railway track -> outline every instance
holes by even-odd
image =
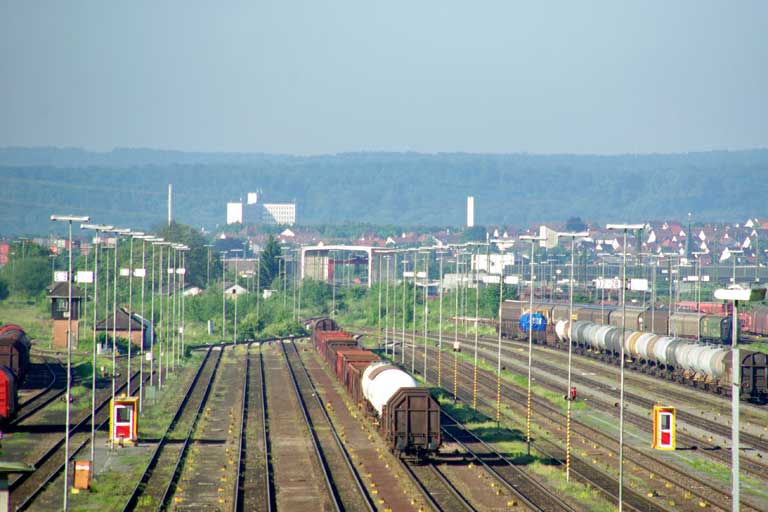
[[[574,512],[575,509],[562,500],[557,494],[548,489],[535,479],[530,477],[526,472],[462,425],[459,421],[446,412],[442,410],[441,421],[442,432],[445,438],[460,445],[473,459],[490,473],[504,486],[519,498],[523,504],[532,510],[545,511],[563,511]]]
[[[675,483],[681,494],[690,494],[709,506],[714,506],[724,510],[730,510],[730,496],[726,489],[714,489],[713,484],[697,477],[691,473],[657,458],[653,458],[637,450],[625,445],[625,464],[632,463],[635,468]],[[576,457],[572,457],[573,466],[572,471],[582,475],[584,479],[613,499],[617,499],[616,491],[618,484],[613,478]],[[616,453],[615,440],[601,431],[578,421],[573,421],[573,433],[581,436],[585,445],[590,444],[601,447],[609,453]],[[564,414],[545,400],[534,397],[535,416],[544,417],[552,424],[549,428],[553,430],[564,424]],[[665,510],[659,503],[651,501],[629,489],[624,488],[625,507],[629,505],[636,510]],[[471,392],[462,392],[466,389],[472,390],[473,368],[469,363],[461,362],[459,376],[464,381],[457,387],[462,391],[459,398],[471,404]],[[489,394],[488,398],[480,400],[492,411],[495,406],[496,378],[480,370],[478,382]],[[545,439],[536,439],[535,445],[538,451],[554,460],[565,461],[565,451],[557,445]],[[525,392],[502,380],[502,395],[507,398],[511,398],[524,409],[527,397]],[[763,508],[742,498],[741,504],[744,510],[765,510]]]
[[[192,434],[196,423],[205,405],[225,347],[220,347],[215,350],[209,347],[204,359],[193,378],[168,427],[157,444],[145,469],[123,508],[124,511],[133,510],[165,510],[168,505],[175,490],[184,457],[189,447]]]
[[[730,453],[718,445],[682,432],[679,428],[676,434],[679,444],[702,447],[702,453],[711,458],[726,465],[730,464]],[[561,374],[563,369],[538,359],[535,363],[534,375],[538,384],[560,393],[566,385],[560,385],[549,376]],[[729,426],[703,419],[691,413],[679,409],[676,413],[679,421],[684,421],[692,425],[728,438],[731,432]],[[741,469],[750,473],[758,478],[764,478],[768,473],[768,465],[749,459],[743,459],[741,463]],[[647,417],[630,411],[625,411],[625,421],[652,435],[651,425]],[[625,387],[625,399],[649,411],[658,402],[635,393],[628,392]],[[747,433],[740,433],[741,437],[746,440],[745,444],[768,453],[768,442],[754,435]],[[573,373],[572,378],[574,383],[584,384],[587,389],[595,390],[605,388],[604,384],[585,376]],[[591,394],[590,404],[609,414],[619,416],[613,404]],[[527,364],[527,358],[524,362],[519,354],[507,351],[506,358],[513,358],[517,361],[518,369],[522,370],[523,364]]]
[[[534,372],[539,372],[536,376],[539,382],[547,381],[547,375],[559,375],[565,370],[546,362],[554,357],[562,360],[567,356],[559,351],[534,345],[535,363]],[[701,417],[678,408],[677,418],[704,430],[730,439],[731,432],[729,426]],[[724,461],[724,454],[718,445],[678,432],[678,439],[692,444],[701,445],[707,454],[720,461]],[[742,430],[740,436],[741,444],[768,453],[768,440]],[[527,357],[512,349],[513,343],[518,345],[517,341],[505,340],[502,344],[502,356],[516,360],[527,365]],[[588,389],[605,389],[606,384],[573,371],[572,378],[575,383],[583,384]],[[625,398],[648,410],[657,402],[645,396],[629,391],[625,388]],[[589,358],[579,361],[574,357],[573,368],[582,370],[586,373],[607,369],[602,366],[596,368],[593,364],[595,360]],[[745,460],[743,468],[758,476],[768,474],[768,466],[756,461]],[[686,394],[681,391],[669,391],[674,383],[670,381],[661,381],[670,384],[664,388],[664,396],[673,396],[681,403],[689,403],[692,399],[690,393]],[[477,345],[486,349],[486,355],[495,359],[497,354],[498,341],[481,337]],[[627,384],[645,389],[654,394],[660,393],[653,385],[627,374]],[[643,429],[647,429],[647,418],[638,415],[633,421],[639,426],[643,421]],[[459,339],[465,347],[473,345],[474,340],[460,335]],[[702,401],[713,397],[711,393],[698,390]],[[565,387],[552,385],[553,390],[560,393]],[[755,412],[764,413],[762,408],[755,406]],[[610,365],[609,370],[619,370]],[[688,390],[697,389],[690,386],[686,386]],[[730,413],[730,404],[727,404],[728,414]],[[521,347],[528,342],[519,342]],[[431,335],[428,339],[436,341]],[[759,418],[754,419],[759,422]]]
[[[19,414],[8,424],[12,429],[22,423],[66,393],[66,369],[59,364],[55,366],[47,361],[43,363],[46,369],[46,373],[50,376],[47,384],[39,391],[26,398],[19,405]],[[30,375],[24,385],[30,385]]]
[[[11,510],[25,510],[30,507],[41,494],[45,491],[46,487],[58,477],[64,469],[64,454],[65,436],[62,435],[32,463],[36,469],[33,473],[21,475],[12,482],[9,487],[11,494]],[[69,429],[70,443],[70,452],[69,459],[73,460],[77,453],[90,444],[90,429],[85,427],[90,425],[91,417],[90,411]],[[111,398],[111,389],[106,393],[102,394],[96,406],[96,429],[101,429],[109,422],[109,405]],[[127,379],[116,388],[116,394],[127,388]],[[132,382],[140,378],[138,371],[131,376]]]
[[[278,509],[302,511],[333,510],[333,503],[319,463],[313,447],[308,438],[306,423],[298,419],[302,414],[296,393],[290,391],[293,387],[285,356],[277,344],[271,344],[263,349],[263,362],[264,378],[267,384],[266,391],[266,401],[270,450],[270,464],[272,471],[275,493],[275,502]]]
[[[266,403],[266,383],[264,377],[263,357],[260,344],[256,353],[249,343],[247,356],[245,360],[245,374],[243,400],[241,405],[243,422],[240,434],[240,444],[237,483],[234,508],[235,512],[243,511],[264,510],[270,512],[276,509],[274,483],[270,458],[270,441],[267,428],[268,422]]]
[[[376,508],[349,456],[327,412],[318,392],[307,371],[295,343],[291,341],[290,343],[279,343],[287,361],[292,383],[318,459],[335,509],[357,511],[365,510],[374,511]]]
[[[475,511],[476,510],[463,496],[444,474],[435,463],[420,464],[401,460],[401,465],[411,480],[422,493],[430,506],[437,512]]]
[[[221,357],[200,416],[196,421],[189,437],[188,452],[182,455],[182,461],[175,486],[168,502],[172,510],[200,510],[233,509],[239,486],[239,472],[244,430],[243,403],[246,380],[243,365],[247,364],[246,347],[221,350]]]

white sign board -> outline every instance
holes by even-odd
[[[601,277],[596,279],[596,288],[600,289],[617,290],[621,289],[621,282],[619,278],[603,278]]]
[[[167,274],[173,274],[174,272],[174,268],[169,267],[167,270]]]
[[[411,271],[405,271],[403,274],[404,277],[413,277],[414,275],[415,274]]]
[[[131,273],[130,274],[130,269],[126,268],[121,268],[119,272],[121,277],[129,277]]]
[[[418,279],[419,278],[425,278],[427,277],[426,272],[422,271],[420,271],[416,273]]]
[[[648,279],[641,279],[631,278],[629,285],[629,289],[635,291],[648,291]]]
[[[182,275],[186,273],[186,269],[184,268],[177,268],[176,271],[176,273]]]
[[[482,281],[487,284],[498,284],[500,281],[500,276],[494,275],[487,275],[483,276]]]
[[[67,282],[68,280],[68,272],[66,271],[55,271],[54,274],[54,281],[57,282]]]
[[[75,277],[75,281],[79,283],[93,283],[94,279],[93,272],[91,271],[78,271]]]
[[[515,285],[519,284],[519,276],[515,275],[511,275],[509,276],[505,276],[504,280],[504,284]]]
[[[146,277],[146,269],[142,268],[136,268],[138,269],[134,269],[134,277]]]

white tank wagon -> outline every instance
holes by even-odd
[[[650,374],[698,387],[721,394],[729,394],[731,379],[731,348],[718,344],[700,343],[692,340],[643,332],[627,329],[623,338],[628,367]],[[618,364],[621,345],[621,328],[584,321],[561,321],[555,325],[554,330],[560,343],[566,345],[572,343],[577,352]],[[765,378],[767,357],[763,354],[742,350],[742,399],[764,404],[768,398],[768,385]]]
[[[381,418],[384,407],[391,398],[400,388],[409,387],[418,387],[417,383],[410,375],[398,368],[387,363],[381,362],[374,363],[367,367],[362,376],[362,385],[363,395],[368,401]]]
[[[391,450],[397,455],[420,458],[438,450],[441,443],[440,412],[439,405],[428,389],[419,385],[410,375],[397,367],[383,362],[372,363],[365,370],[361,378],[361,387],[363,396],[378,417],[382,434]]]

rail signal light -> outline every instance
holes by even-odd
[[[666,407],[656,405],[653,410],[653,437],[652,448],[659,450],[675,450],[676,441],[675,430],[675,417],[676,413],[674,407]]]

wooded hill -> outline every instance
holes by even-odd
[[[64,227],[51,225],[48,218],[51,213],[85,213],[97,221],[146,229],[165,222],[167,185],[174,185],[174,216],[181,222],[210,229],[225,222],[225,202],[245,198],[248,191],[263,190],[265,202],[297,201],[300,224],[355,222],[379,224],[457,226],[464,224],[466,195],[476,196],[476,224],[524,226],[536,222],[562,222],[573,215],[595,221],[643,221],[653,219],[685,219],[689,210],[697,221],[743,221],[750,217],[768,217],[768,150],[652,155],[583,155],[364,153],[312,156],[296,156],[257,154],[191,153],[137,149],[118,149],[105,153],[53,148],[0,148],[1,234],[44,234]]]

